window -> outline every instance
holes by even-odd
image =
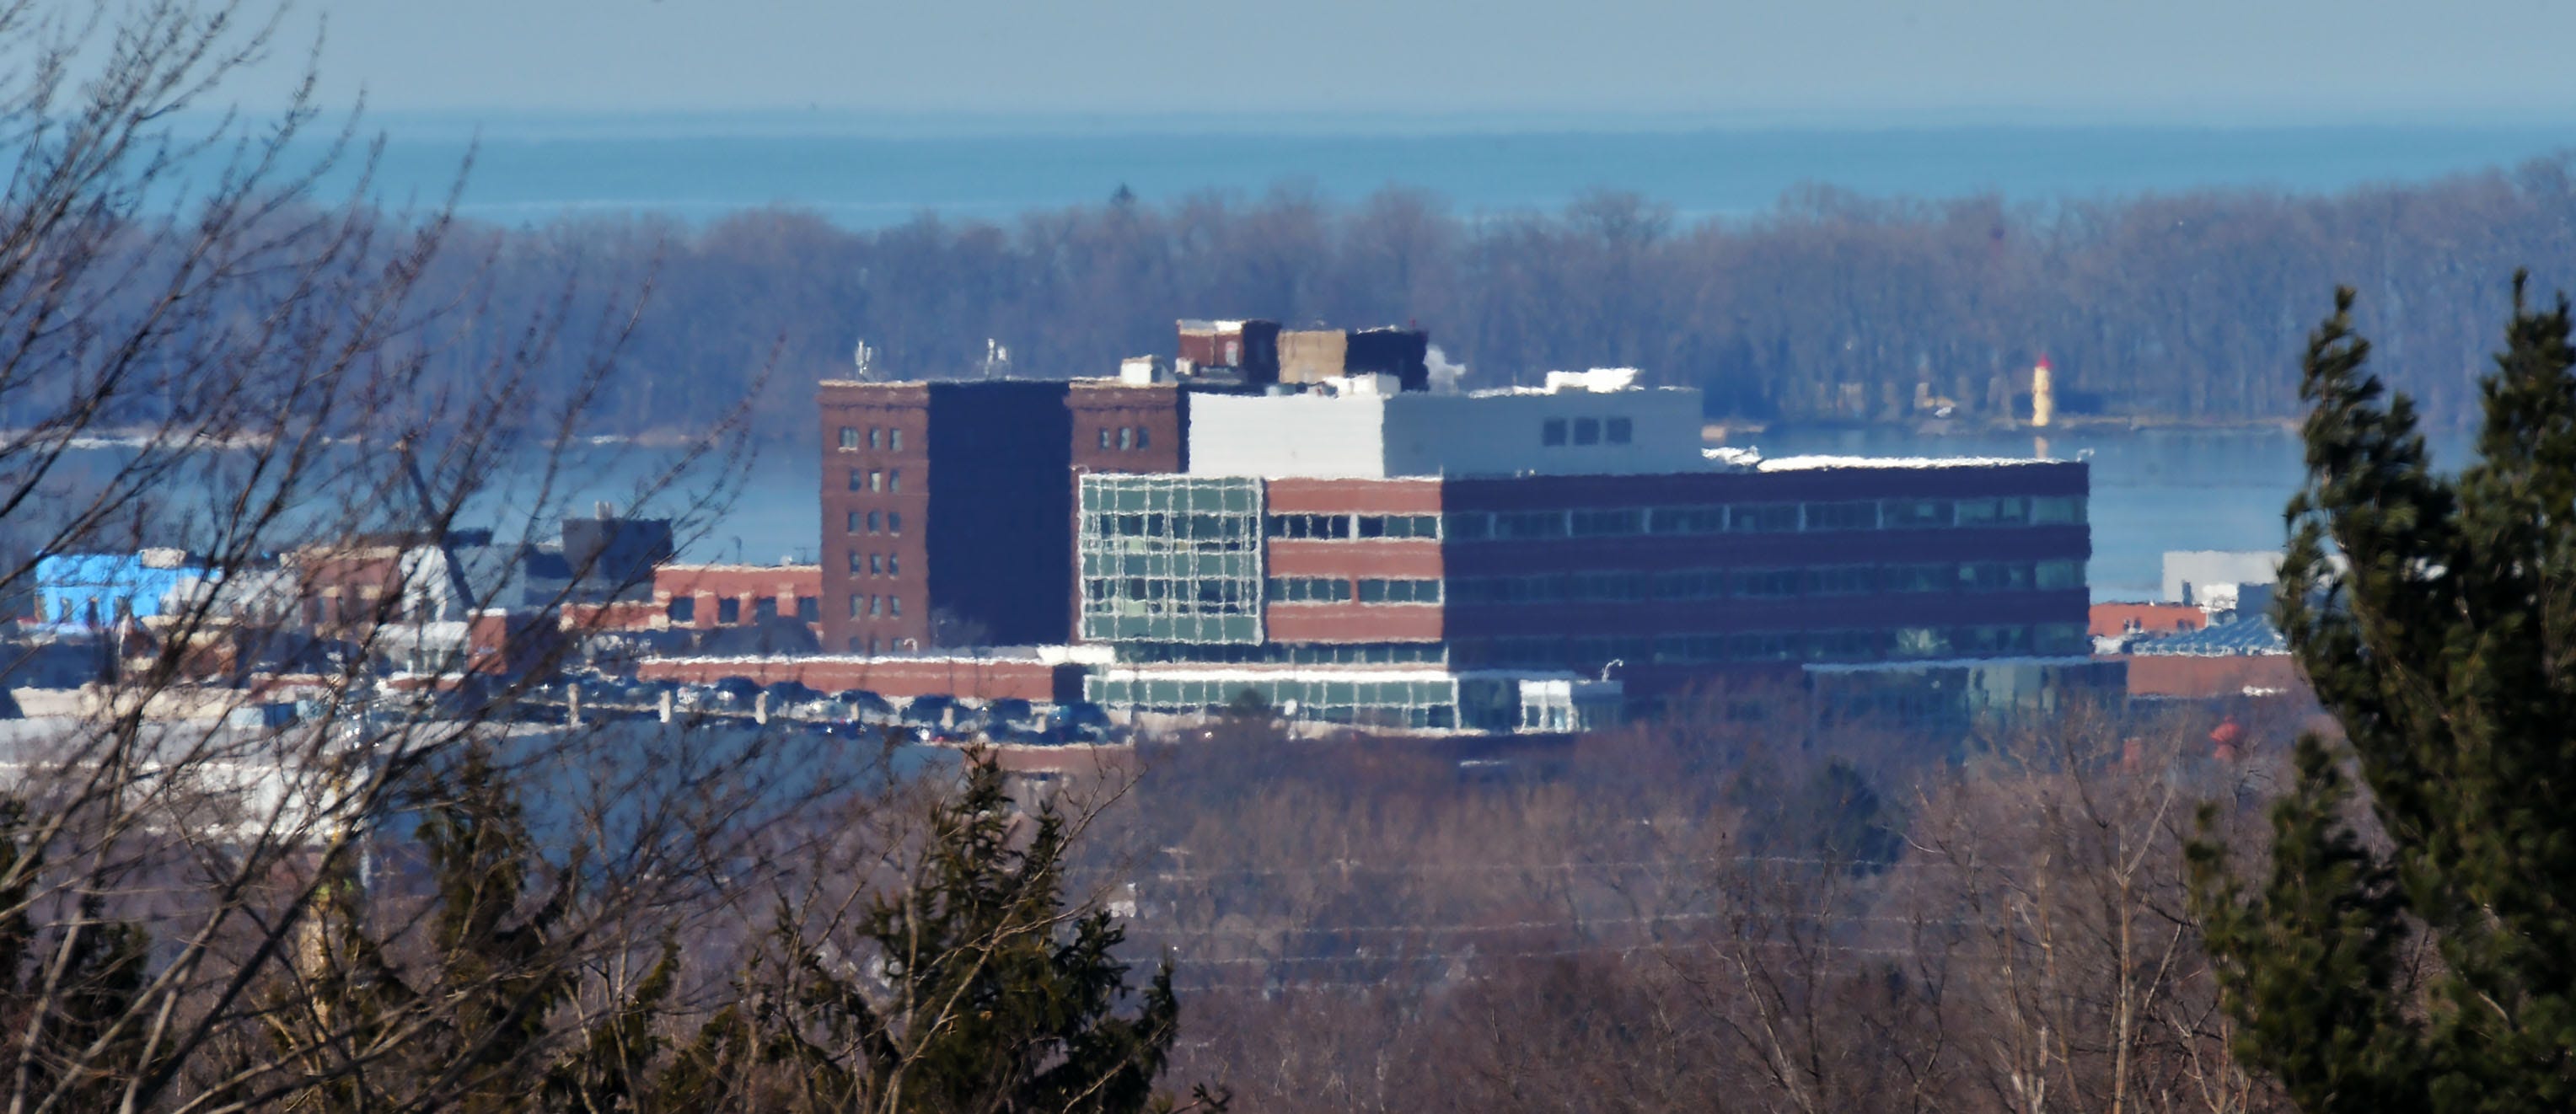
[[[860,618],[863,614],[864,597],[854,595],[849,598],[849,613],[851,618]],[[854,639],[853,650],[857,647]]]
[[[867,437],[868,446],[872,451],[881,447],[881,429],[877,427],[872,427],[868,430]]]
[[[1800,523],[1799,505],[1790,503],[1737,505],[1731,509],[1728,518],[1729,528],[1736,532],[1776,532],[1798,530]]]
[[[1267,536],[1274,538],[1336,540],[1347,539],[1352,536],[1352,517],[1344,515],[1298,514],[1270,515],[1267,522]]]
[[[1485,512],[1452,512],[1445,516],[1445,535],[1453,540],[1465,541],[1484,540],[1492,535],[1492,516]]]
[[[1885,570],[1884,587],[1889,592],[1927,592],[1956,590],[1959,580],[1956,566],[1944,564],[1894,565]]]
[[[1798,593],[1802,576],[1799,569],[1746,569],[1735,573],[1735,594],[1759,598],[1772,598],[1792,596]]]
[[[1572,512],[1571,531],[1574,536],[1626,536],[1640,533],[1643,525],[1643,513],[1636,509],[1616,509],[1612,510],[1579,510]]]
[[[867,490],[866,483],[866,473],[858,469],[851,469],[848,474],[848,489],[853,492]]]
[[[1565,419],[1546,419],[1542,427],[1542,445],[1552,447],[1565,445],[1567,435],[1567,424]]]
[[[887,491],[901,493],[901,473],[899,468],[888,471]]]
[[[872,554],[868,556],[869,574],[873,576],[883,575],[883,559],[881,555]]]
[[[1567,531],[1567,514],[1561,511],[1536,511],[1532,512],[1502,512],[1495,515],[1494,533],[1497,537],[1513,539],[1563,538]]]
[[[799,621],[810,623],[819,621],[820,613],[819,597],[805,596],[797,596],[796,601],[796,616]]]
[[[1112,444],[1112,431],[1107,427],[1102,427],[1098,433],[1098,447],[1103,450],[1111,449]]]
[[[1688,506],[1681,507],[1657,508],[1650,512],[1648,523],[1650,532],[1658,534],[1710,534],[1724,532],[1727,527],[1727,514],[1725,506]]]
[[[1851,595],[1866,594],[1875,590],[1877,578],[1875,569],[1868,566],[1833,566],[1807,569],[1805,590],[1811,595]]]
[[[862,532],[864,517],[860,511],[850,511],[847,515],[847,524],[846,533],[855,534]]]
[[[840,427],[838,443],[841,450],[855,450],[859,444],[859,431],[854,427]]]
[[[1142,450],[1149,447],[1149,434],[1146,427],[1135,427],[1135,449]]]
[[[1700,600],[1720,598],[1725,595],[1725,573],[1720,569],[1686,569],[1655,574],[1652,591],[1655,598],[1669,600]]]
[[[1864,530],[1877,528],[1879,507],[1874,502],[1856,501],[1852,502],[1811,502],[1804,505],[1804,529],[1812,531]]]
[[[851,575],[858,575],[864,571],[863,558],[862,554],[856,551],[851,551],[848,555],[848,570]]]
[[[889,451],[901,451],[903,447],[903,431],[899,428],[888,428],[887,433]]]
[[[890,534],[900,534],[902,530],[902,518],[900,512],[887,512],[886,521],[886,532]]]
[[[666,605],[666,616],[670,622],[680,624],[695,623],[695,596],[674,596]]]
[[[778,616],[777,600],[773,597],[759,597],[755,602],[755,621],[760,622],[774,621]]]
[[[2025,563],[1997,562],[1976,562],[1960,565],[1960,586],[1973,590],[1986,591],[2019,590],[2031,587],[2032,566]]]
[[[1357,584],[1359,602],[1366,604],[1395,603],[1440,603],[1441,581],[1436,579],[1361,579]]]
[[[1577,445],[1594,445],[1599,443],[1601,431],[1599,419],[1587,417],[1576,419],[1573,424],[1573,442]]]
[[[886,559],[886,576],[891,577],[899,576],[899,554],[887,554]]]
[[[1267,585],[1269,601],[1275,603],[1334,603],[1347,602],[1352,598],[1353,584],[1349,579],[1318,577],[1270,578]]]
[[[1279,536],[1325,534],[1347,536],[1349,516],[1264,516],[1259,481],[1239,478],[1092,474],[1080,477],[1078,503],[1085,520],[1080,536],[1081,626],[1084,638],[1154,643],[1256,645],[1261,642],[1263,589],[1261,540],[1266,532]]]
[[[1589,572],[1569,575],[1566,579],[1565,592],[1567,598],[1580,601],[1601,602],[1623,602],[1645,599],[1651,587],[1651,576],[1637,572]]]
[[[881,471],[872,470],[867,473],[867,489],[873,491],[883,491],[883,475]]]
[[[1439,537],[1439,516],[1424,514],[1420,515],[1363,515],[1357,519],[1357,536],[1364,539],[1375,538],[1417,538],[1430,539]]]
[[[2022,497],[1959,499],[1954,505],[1955,523],[1960,526],[2016,526],[2026,524],[2029,518],[2030,500]]]
[[[2087,499],[2081,496],[2034,497],[2030,519],[2034,524],[2081,524],[2087,520]]]
[[[730,625],[739,624],[741,617],[740,599],[733,597],[719,598],[718,607],[717,622],[722,625]]]
[[[872,595],[868,597],[868,613],[871,618],[881,615],[881,609],[882,597]]]
[[[868,511],[866,515],[866,532],[873,534],[880,532],[881,519],[879,511]]]
[[[900,617],[902,613],[899,596],[886,596],[886,604],[889,617]]]
[[[2042,590],[2055,590],[2078,589],[2085,587],[2085,567],[2083,562],[2071,560],[2039,561],[2036,566],[2034,579],[2035,587]]]
[[[1633,436],[1633,426],[1632,419],[1624,417],[1615,417],[1607,420],[1605,429],[1607,441],[1612,444],[1630,444]]]
[[[1127,450],[1132,448],[1133,431],[1131,427],[1120,427],[1117,432],[1117,438],[1116,447],[1121,450]]]
[[[1888,500],[1882,506],[1882,524],[1889,529],[1906,529],[1945,527],[1952,525],[1954,509],[1948,500]]]

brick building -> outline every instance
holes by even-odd
[[[1303,718],[1404,728],[1496,730],[1542,726],[1605,695],[1648,702],[1719,675],[1835,673],[1830,688],[1884,704],[1887,692],[1928,687],[1929,664],[1959,675],[1945,703],[2044,700],[2037,686],[2092,672],[2086,628],[2087,466],[2083,462],[1796,459],[1742,465],[1699,453],[1695,391],[1640,391],[1575,377],[1555,391],[1472,396],[1374,395],[1200,399],[1192,417],[1188,475],[1081,477],[1081,638],[1113,645],[1116,663],[1087,682],[1100,702],[1181,715],[1223,705],[1247,689]]]

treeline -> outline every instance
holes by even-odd
[[[1093,823],[1085,870],[1134,909],[1129,942],[1173,957],[1182,1013],[1173,1076],[1224,1085],[1245,1109],[1274,1110],[1993,1110],[2120,1109],[2241,1113],[2290,1109],[2276,1089],[2237,1058],[2238,1021],[2225,1010],[2188,888],[2186,848],[2196,832],[2250,840],[2311,705],[2275,700],[2153,710],[2069,709],[1979,737],[1955,763],[1909,732],[1860,728],[1809,741],[1797,724],[1732,715],[1738,692],[1660,723],[1464,767],[1422,749],[1307,741],[1289,748],[1240,722],[1150,757],[1142,778]],[[2213,746],[2210,730],[2227,722],[2234,750]]]
[[[1428,194],[1394,188],[1346,207],[1289,189],[1255,199],[1210,195],[1161,204],[1125,201],[1029,214],[1005,226],[927,216],[884,230],[853,231],[793,208],[748,212],[697,229],[649,216],[480,232],[512,297],[542,302],[574,265],[592,289],[630,292],[652,279],[619,385],[596,416],[618,430],[682,428],[731,404],[766,369],[759,411],[773,432],[801,432],[814,379],[847,373],[858,340],[874,346],[887,376],[975,375],[991,339],[1007,347],[1018,375],[1105,374],[1121,356],[1172,351],[1174,318],[1243,316],[1341,324],[1420,323],[1475,386],[1530,382],[1549,368],[1638,365],[1655,381],[1704,387],[1714,414],[1790,420],[1884,420],[1912,415],[1919,383],[1980,421],[2016,405],[2036,359],[2051,359],[2066,408],[2185,421],[2283,420],[2294,416],[2296,346],[2336,283],[2360,289],[2359,315],[2391,376],[2445,426],[2470,421],[2508,274],[2530,263],[2542,290],[2575,279],[2576,191],[2565,156],[2505,171],[2311,197],[2238,190],[2036,205],[1989,197],[1889,202],[1810,187],[1754,218],[1689,222],[1649,198],[1601,192],[1556,213],[1465,213]]]

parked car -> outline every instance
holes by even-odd
[[[954,698],[946,695],[925,695],[912,698],[901,712],[901,722],[920,727],[937,727],[946,726],[951,715],[962,709]]]
[[[897,715],[894,705],[883,697],[871,691],[856,689],[848,689],[835,694],[834,699],[849,708],[849,718],[860,722],[873,723],[886,723],[896,721]]]
[[[822,693],[797,681],[778,681],[763,687],[761,691],[769,696],[770,706],[775,709],[822,700]]]
[[[1104,733],[1112,726],[1112,719],[1103,707],[1095,703],[1078,701],[1057,704],[1049,711],[1049,722],[1066,728],[1070,734],[1088,730]]]
[[[1034,726],[1039,718],[1032,704],[1027,700],[1015,698],[1004,698],[989,702],[984,708],[989,722],[1019,726]]]

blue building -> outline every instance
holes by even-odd
[[[167,599],[182,585],[207,578],[210,573],[201,562],[176,550],[148,550],[135,554],[71,554],[39,557],[35,571],[39,623],[59,629],[100,629],[128,619],[159,615]]]

